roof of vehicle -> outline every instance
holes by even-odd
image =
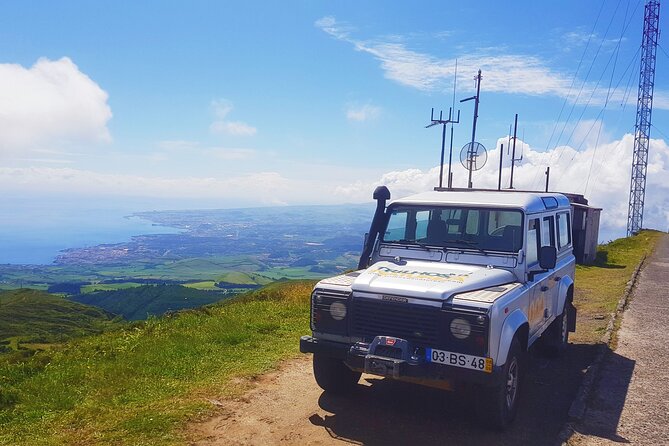
[[[431,191],[417,194],[394,200],[390,204],[419,204],[456,205],[478,207],[501,207],[521,209],[528,213],[543,212],[547,210],[570,208],[569,199],[564,195],[557,193],[501,191],[461,190],[455,191]]]

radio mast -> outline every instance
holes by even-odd
[[[632,165],[627,232],[628,236],[636,234],[642,229],[649,145],[656,60],[656,55],[659,33],[659,18],[660,0],[648,0],[645,5],[643,35],[641,47],[640,70],[634,146]]]

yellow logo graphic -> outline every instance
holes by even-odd
[[[394,269],[382,266],[367,272],[382,277],[387,277],[408,279],[417,280],[422,280],[438,282],[454,282],[463,283],[472,273],[447,273]]]

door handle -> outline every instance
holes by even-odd
[[[553,280],[557,282],[561,280],[561,277],[559,276],[555,276]]]
[[[541,286],[540,290],[543,292],[547,291],[550,288],[547,286]]]

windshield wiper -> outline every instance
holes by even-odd
[[[421,247],[425,247],[429,245],[423,242],[420,242],[416,240],[408,239],[399,239],[401,240],[385,241],[384,239],[383,243],[395,244],[398,245],[412,245]]]
[[[457,239],[459,240],[448,240],[448,243],[452,243],[461,244],[475,249],[482,253],[487,255],[487,253],[481,248],[477,246],[479,242],[471,240]]]

